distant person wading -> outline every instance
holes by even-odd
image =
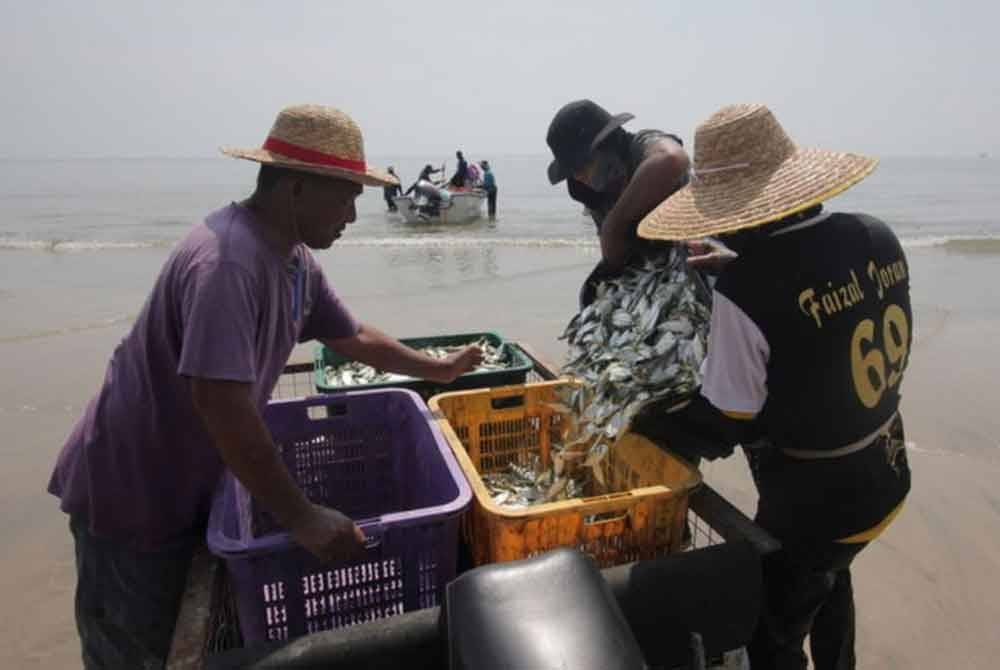
[[[389,185],[383,187],[383,196],[389,212],[396,212],[398,208],[394,202],[394,198],[402,194],[402,189],[400,185],[400,180],[393,167],[389,166],[387,169],[387,173],[396,179],[396,183]]]
[[[497,205],[497,185],[494,173],[488,161],[484,160],[479,163],[483,171],[482,182],[482,188],[487,192],[488,210],[488,215],[491,220],[496,219]]]

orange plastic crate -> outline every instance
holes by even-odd
[[[503,470],[512,462],[526,464],[535,453],[547,463],[549,447],[562,419],[548,404],[558,401],[557,388],[576,382],[560,380],[512,386],[447,393],[433,397],[428,403],[474,492],[473,506],[463,519],[462,530],[476,565],[522,559],[560,546],[576,547],[589,554],[602,567],[651,558],[680,550],[690,494],[702,481],[699,472],[689,464],[635,433],[624,434],[613,447],[605,464],[605,479],[614,493],[543,504],[513,511],[495,504],[479,475]]]

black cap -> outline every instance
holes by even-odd
[[[558,111],[550,124],[546,137],[546,141],[555,158],[548,167],[548,176],[550,183],[556,184],[565,179],[574,171],[584,165],[591,154],[613,131],[635,117],[631,114],[624,113],[613,116],[606,110],[589,99],[572,101],[565,105]]]

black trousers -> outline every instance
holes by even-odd
[[[803,641],[808,634],[815,670],[852,669],[856,666],[854,647],[855,619],[850,567],[856,556],[864,549],[866,543],[848,544],[822,539],[807,539],[815,530],[826,529],[821,537],[843,537],[873,526],[901,504],[910,490],[910,472],[906,456],[902,419],[897,417],[886,436],[881,436],[860,452],[836,459],[796,460],[773,448],[745,449],[760,496],[755,521],[782,542],[782,550],[763,560],[765,604],[749,654],[753,668],[806,669]]]
[[[87,670],[127,668],[158,669],[165,666],[192,556],[202,535],[193,535],[157,552],[137,552],[112,540],[95,537],[89,531],[85,520],[73,518],[69,524],[75,540],[76,567],[78,579],[75,601],[76,622],[82,648],[83,666]]]
[[[488,214],[489,218],[495,218],[496,214],[497,192],[496,188],[487,191],[487,196]]]
[[[764,600],[761,615],[752,641],[748,648],[751,666],[755,670],[806,670],[807,659],[803,649],[806,636],[810,637],[810,651],[815,670],[849,670],[855,668],[855,614],[850,564],[866,544],[848,544],[821,541],[809,542],[784,540],[782,549],[763,560]]]

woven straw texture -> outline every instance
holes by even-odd
[[[255,149],[224,147],[220,151],[229,156],[321,175],[341,178],[369,186],[398,185],[398,180],[385,172],[368,167],[365,161],[363,140],[360,128],[347,114],[335,108],[315,105],[298,105],[284,108],[277,117],[265,143],[278,144],[281,148],[263,146]],[[346,165],[330,165],[333,161]],[[282,152],[296,153],[294,157]]]
[[[696,129],[694,166],[689,184],[664,201],[641,221],[638,231],[640,236],[647,239],[684,240],[710,236],[762,225],[809,208],[842,192],[866,177],[877,166],[877,160],[861,155],[798,147],[789,138],[768,108],[762,105],[741,104],[724,107]]]

